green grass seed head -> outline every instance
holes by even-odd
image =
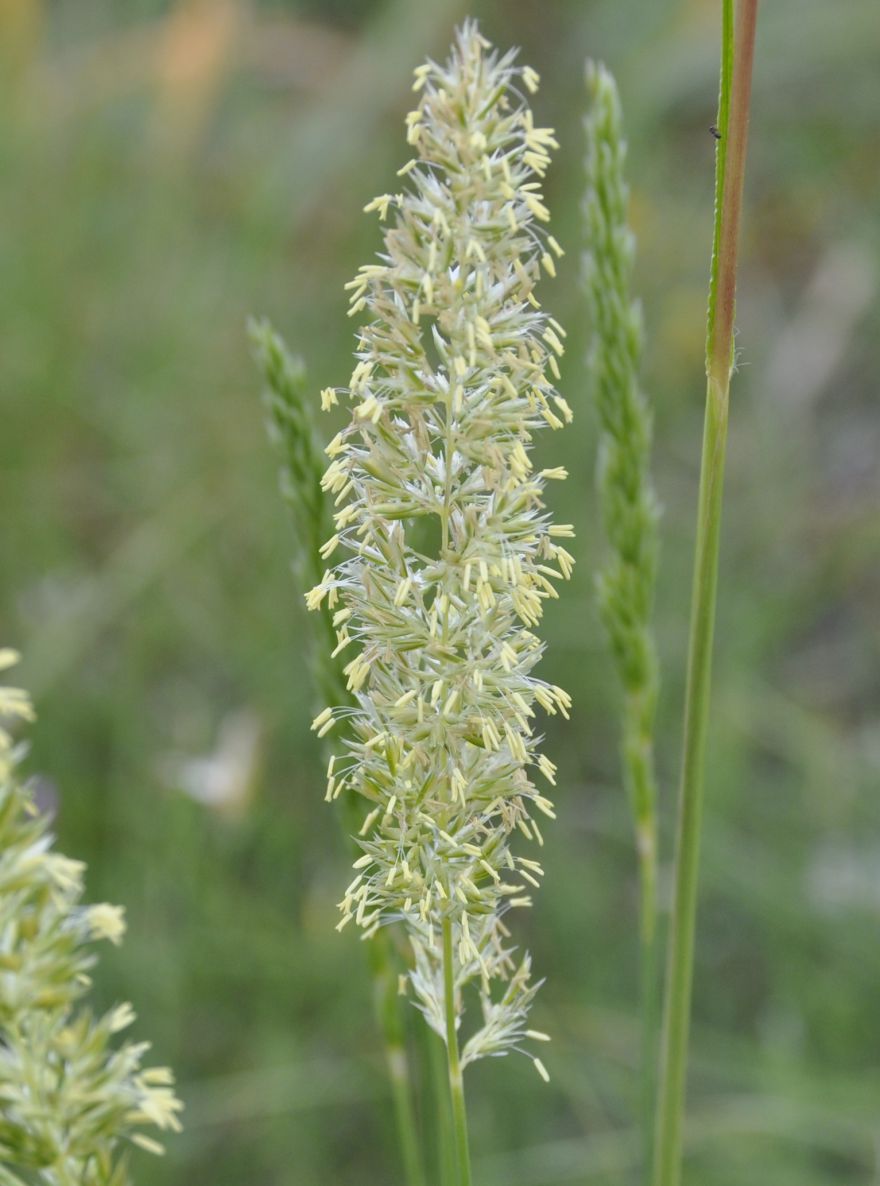
[[[610,553],[597,579],[598,604],[626,699],[624,710],[624,768],[636,815],[644,821],[653,814],[655,796],[652,763],[630,760],[651,745],[657,688],[657,665],[651,624],[657,561],[657,506],[650,475],[652,432],[650,409],[639,385],[642,334],[640,308],[630,295],[635,242],[627,221],[628,190],[624,177],[626,151],[619,98],[613,77],[601,64],[587,64],[587,87],[590,105],[586,121],[586,180],[583,212],[587,244],[584,273],[591,330],[589,375],[600,427],[598,481],[601,510]]]

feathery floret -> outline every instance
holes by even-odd
[[[404,921],[414,950],[413,989],[427,1021],[444,1037],[443,923],[454,931],[456,1010],[461,1015],[461,990],[474,981],[481,996],[485,1023],[465,1044],[465,1061],[519,1047],[530,996],[528,957],[515,961],[503,917],[511,907],[527,905],[543,871],[537,862],[514,854],[513,833],[542,842],[534,811],[552,818],[553,806],[532,781],[533,770],[552,783],[556,767],[538,751],[534,707],[568,716],[568,694],[533,675],[544,646],[534,632],[557,581],[570,575],[574,560],[561,542],[573,534],[569,525],[553,525],[543,506],[545,481],[566,476],[563,469],[534,472],[529,452],[534,431],[562,427],[572,414],[554,386],[565,331],[541,309],[533,291],[542,269],[551,274],[561,249],[543,226],[549,216],[540,191],[554,132],[536,126],[516,84],[534,92],[538,76],[491,49],[471,22],[461,28],[446,66],[429,62],[415,71],[419,103],[406,122],[415,157],[400,170],[408,188],[369,203],[387,223],[384,253],[351,281],[351,316],[365,315],[347,395],[354,406],[349,424],[331,441],[324,488],[336,497],[335,532],[321,550],[324,558],[344,554],[307,597],[310,609],[328,605],[334,614],[338,651],[353,648],[345,669],[354,707],[328,707],[313,723],[320,736],[345,721],[345,753],[329,766],[328,798],[354,793],[369,801],[354,878],[342,898],[340,928],[353,919],[369,936],[385,923]],[[325,407],[338,400],[333,389],[321,396]]]

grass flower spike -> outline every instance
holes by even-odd
[[[321,554],[341,557],[307,597],[311,609],[328,605],[334,614],[339,652],[353,648],[345,669],[354,706],[326,708],[313,723],[320,736],[344,723],[346,752],[330,765],[328,795],[359,794],[369,803],[354,878],[343,895],[341,927],[352,920],[370,935],[385,923],[404,922],[414,951],[413,989],[427,1021],[446,1040],[459,1130],[464,1126],[459,1074],[467,1062],[521,1048],[530,1036],[524,1019],[533,994],[527,957],[514,959],[504,918],[511,907],[528,905],[542,873],[538,862],[513,851],[515,834],[541,843],[539,816],[553,816],[552,804],[532,779],[554,782],[554,765],[538,748],[535,707],[567,715],[569,696],[533,675],[544,646],[533,632],[558,580],[570,576],[573,560],[563,543],[572,528],[552,524],[542,502],[546,479],[564,477],[564,470],[534,471],[528,451],[535,430],[562,427],[572,414],[555,387],[565,331],[541,309],[533,290],[542,270],[552,275],[560,247],[543,227],[549,217],[540,192],[554,133],[536,126],[519,90],[535,91],[538,76],[491,50],[472,23],[466,23],[445,66],[429,63],[415,71],[419,105],[406,121],[415,157],[401,170],[408,190],[369,203],[387,225],[384,253],[351,281],[351,316],[365,316],[347,395],[353,405],[350,423],[331,441],[324,487],[336,497],[335,530]],[[481,1001],[483,1018],[458,1051],[464,992],[471,984]],[[323,393],[324,406],[336,404],[340,391]]]
[[[251,320],[248,327],[252,347],[264,381],[263,396],[270,436],[281,460],[279,476],[281,493],[290,514],[296,536],[295,575],[305,588],[320,579],[323,569],[319,551],[333,525],[327,499],[321,487],[326,462],[317,434],[314,414],[307,396],[307,373],[302,359],[290,353],[279,335],[266,320]],[[347,697],[340,661],[329,657],[336,643],[331,613],[321,612],[323,648],[311,647],[308,657],[318,693],[325,702],[342,703]]]
[[[89,946],[101,938],[120,943],[124,930],[122,909],[105,904],[86,906],[81,903],[83,864],[53,852],[45,821],[33,808],[29,792],[16,773],[22,749],[14,747],[2,720],[33,718],[30,701],[20,689],[0,687],[0,1022],[0,1180],[7,1186],[22,1186],[39,1181],[47,1186],[128,1186],[124,1150],[129,1141],[158,1153],[162,1147],[140,1131],[144,1126],[178,1130],[179,1103],[173,1094],[171,1073],[164,1068],[141,1068],[148,1043],[115,1045],[115,1036],[134,1021],[134,1012],[126,1003],[97,1018],[80,1003],[89,986],[88,972],[95,961]],[[12,651],[1,650],[0,670],[17,659]]]
[[[650,410],[638,384],[641,349],[641,313],[630,294],[635,241],[627,222],[628,189],[623,175],[626,153],[620,104],[614,79],[603,66],[588,62],[586,82],[591,105],[585,124],[587,143],[584,217],[587,245],[583,270],[592,332],[589,368],[600,425],[599,494],[610,555],[597,580],[598,604],[622,687],[622,765],[636,833],[640,884],[641,1005],[643,1034],[642,1067],[643,1160],[649,1173],[652,1148],[656,1043],[656,969],[657,797],[653,745],[658,676],[652,621],[657,555],[657,508],[649,471],[652,430]]]
[[[585,259],[585,278],[593,337],[589,363],[601,428],[599,483],[605,531],[612,553],[597,582],[599,605],[626,698],[623,731],[624,766],[640,849],[652,862],[656,860],[656,791],[652,752],[657,686],[657,664],[651,623],[657,559],[657,507],[649,471],[652,430],[650,412],[638,380],[642,337],[640,308],[629,296],[635,242],[627,223],[628,190],[623,175],[625,153],[620,106],[614,79],[601,65],[588,64],[587,83],[592,103],[587,122],[586,194],[584,208],[588,247]]]

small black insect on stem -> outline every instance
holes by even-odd
[[[712,135],[716,140],[720,140],[722,138],[722,134],[719,130],[715,125],[711,125],[709,130]]]

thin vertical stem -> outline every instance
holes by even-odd
[[[646,717],[644,706],[645,689],[640,690],[626,697],[625,714],[624,767],[635,811],[635,827],[639,880],[639,965],[641,1030],[641,1098],[642,1180],[647,1186],[651,1182],[653,1158],[654,1114],[656,1110],[658,998],[657,973],[657,863],[658,859],[656,793],[653,763],[652,713]]]
[[[421,1038],[428,1074],[426,1089],[428,1101],[426,1114],[430,1116],[432,1133],[431,1150],[436,1168],[433,1186],[456,1186],[458,1174],[456,1163],[445,1044],[444,1040],[428,1027],[424,1025],[421,1029]]]
[[[446,916],[443,921],[443,958],[446,1025],[446,1042],[450,1092],[459,1186],[471,1186],[472,1179],[471,1174],[467,1122],[462,1073],[459,1054],[456,1020],[452,923]]]
[[[656,1105],[658,996],[657,987],[657,863],[656,818],[654,814],[644,827],[638,828],[640,914],[639,921],[640,943],[641,1076],[642,1180],[647,1184],[651,1181],[653,1154],[653,1122]]]
[[[391,939],[387,933],[380,931],[366,943],[368,963],[372,982],[374,1011],[382,1042],[386,1066],[390,1084],[397,1142],[404,1173],[405,1186],[426,1186],[422,1142],[417,1122],[413,1093],[413,1083],[406,1041],[406,1028],[403,1011],[405,1005],[397,990],[397,967]],[[362,823],[361,815],[352,796],[344,799],[341,816],[346,834],[350,837],[356,836]],[[341,692],[341,698],[326,697],[328,703],[344,703],[347,697]],[[331,668],[326,674],[331,683],[334,674]]]
[[[406,1186],[426,1186],[420,1139],[413,1100],[412,1087],[406,1044],[406,1029],[400,1007],[395,972],[387,937],[377,935],[367,945],[370,969],[373,982],[375,1012],[383,1039],[385,1059],[390,1082],[395,1124]]]
[[[730,376],[732,368],[736,270],[758,0],[738,0],[734,21],[734,0],[724,0],[722,60],[716,167],[716,216],[710,291],[707,345],[708,383],[701,468],[684,727],[683,763],[679,805],[674,897],[669,944],[654,1167],[654,1186],[678,1186],[681,1180],[682,1120],[686,1075],[703,794],[705,746],[710,706],[711,674]]]
[[[685,749],[679,807],[675,873],[675,890],[668,955],[655,1151],[654,1179],[656,1186],[678,1186],[681,1174],[682,1119],[690,1010],[703,783],[702,770],[708,712],[717,575],[717,564],[727,422],[726,407],[709,394],[704,431],[685,716]]]

